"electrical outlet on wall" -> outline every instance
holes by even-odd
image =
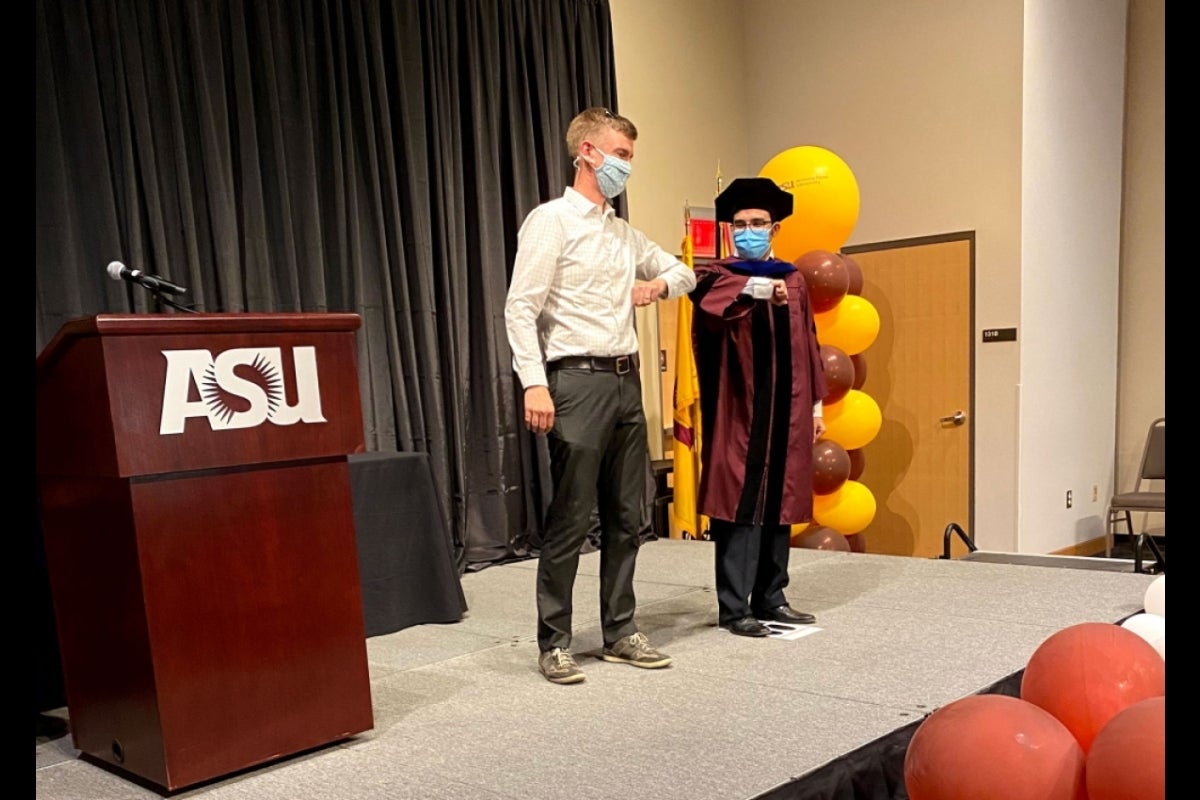
[[[1066,495],[1066,508],[1068,509],[1072,508],[1073,504],[1073,493],[1071,490],[1067,490]]]
[[[1092,502],[1098,502],[1099,495],[1098,494],[1098,485],[1093,485],[1091,494],[1091,498]]]

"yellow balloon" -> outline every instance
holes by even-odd
[[[836,347],[849,355],[856,355],[861,353],[874,343],[880,331],[880,317],[878,311],[870,301],[858,295],[846,295],[830,310],[813,314],[819,343]]]
[[[790,538],[794,538],[806,530],[810,525],[810,523],[799,523],[791,525],[790,534]]]
[[[840,488],[831,494],[814,496],[814,518],[817,523],[846,535],[851,535],[862,531],[873,521],[877,508],[875,498],[869,489],[862,483],[854,480],[847,480]]]
[[[848,451],[862,448],[876,437],[882,425],[882,415],[878,404],[867,394],[860,390],[850,389],[841,400],[823,406],[823,417],[826,427],[824,438],[834,441]]]
[[[784,150],[769,160],[760,171],[759,176],[771,178],[783,189],[794,196],[793,214],[780,223],[780,229],[771,242],[776,256],[791,261],[812,250],[823,250],[836,253],[847,241],[857,222],[860,199],[856,179],[846,163],[834,153],[821,147],[806,145]]]

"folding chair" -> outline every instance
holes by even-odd
[[[1165,513],[1165,416],[1152,421],[1147,433],[1138,475],[1132,491],[1114,494],[1109,502],[1106,530],[1106,556],[1111,556],[1115,536],[1118,526],[1123,523],[1126,533],[1133,541],[1135,571],[1142,572],[1142,546],[1148,546],[1156,559],[1154,572],[1165,573],[1165,562],[1155,539],[1144,531],[1134,533],[1131,513]],[[1152,481],[1161,481],[1161,488],[1154,488]]]

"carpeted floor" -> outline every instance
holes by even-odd
[[[666,670],[641,670],[599,660],[599,552],[583,555],[576,585],[576,651],[589,678],[581,686],[548,684],[537,672],[533,606],[537,562],[507,564],[462,576],[470,613],[458,624],[416,626],[366,640],[374,710],[373,730],[313,751],[295,754],[190,788],[174,797],[220,800],[501,800],[544,796],[602,800],[632,793],[663,800],[731,800],[832,797],[819,782],[845,766],[847,756],[905,731],[933,709],[1017,675],[1038,645],[1055,630],[1083,621],[1119,621],[1139,611],[1153,576],[1096,568],[1096,559],[1056,558],[1057,567],[928,559],[796,549],[790,559],[788,597],[796,608],[816,613],[819,623],[802,634],[747,640],[716,628],[711,543],[658,540],[643,545],[637,569],[638,626],[676,661]],[[39,800],[159,800],[163,793],[81,756],[68,733],[66,708],[49,711],[35,746],[35,791]],[[895,759],[867,766],[895,791],[874,796],[897,796]],[[769,729],[771,747],[753,744]]]

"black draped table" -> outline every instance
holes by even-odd
[[[427,453],[371,452],[349,456],[350,473],[366,637],[388,634],[418,624],[461,621],[466,605],[451,541],[434,483]]]

